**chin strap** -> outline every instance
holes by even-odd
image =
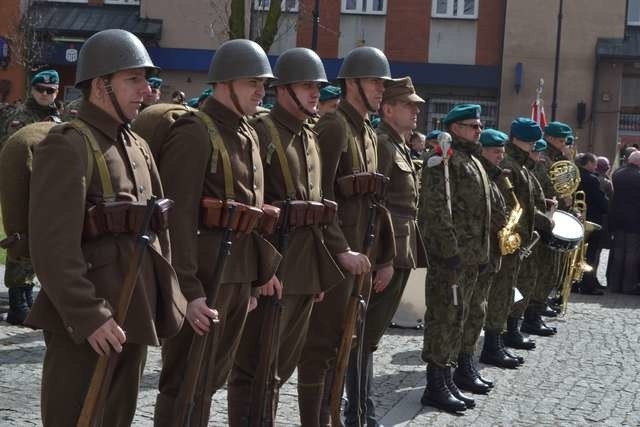
[[[240,105],[238,98],[233,85],[233,80],[228,82],[230,90],[230,96],[233,103],[235,107],[242,116],[246,115],[246,113],[242,108]]]
[[[286,89],[289,95],[300,110],[306,115],[310,117],[314,117],[316,114],[312,112],[311,112],[302,105],[297,96],[293,90],[290,85],[285,85]]]
[[[365,106],[369,112],[375,113],[377,110],[372,107],[367,98],[361,84],[361,79],[356,79],[356,83],[358,88],[358,92]]]
[[[110,78],[104,80],[106,90],[111,102],[115,109],[119,117],[124,124],[129,124],[130,120],[126,117],[120,106],[112,87]]]

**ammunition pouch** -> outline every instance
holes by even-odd
[[[288,205],[288,220],[286,226],[290,229],[306,226],[315,226],[331,224],[337,212],[337,203],[324,198],[322,202],[296,200],[275,202],[274,205],[282,211],[285,209],[285,205]],[[282,227],[283,216],[278,223],[278,228]]]
[[[348,198],[356,196],[365,196],[370,195],[380,199],[384,199],[389,178],[381,174],[373,172],[366,172],[364,173],[357,173],[339,178],[336,181],[340,192],[343,197]]]
[[[202,223],[206,229],[223,229],[230,228],[232,231],[247,234],[255,230],[258,226],[264,214],[262,209],[241,203],[229,200],[222,200],[208,197],[204,197],[201,202],[202,216]]]
[[[125,201],[118,201],[116,202],[102,202],[90,206],[86,209],[85,216],[83,234],[83,239],[93,239],[108,234],[116,234],[127,233],[136,234],[140,232],[142,228],[146,207],[146,203]],[[169,199],[159,199],[156,203],[152,214],[150,227],[152,231],[159,232],[168,228],[169,224],[169,213],[173,205],[173,201]]]

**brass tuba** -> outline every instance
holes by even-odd
[[[502,255],[506,255],[514,253],[520,248],[522,240],[520,235],[515,230],[518,223],[523,212],[523,210],[514,192],[513,185],[507,177],[504,177],[505,186],[510,193],[514,201],[514,206],[510,213],[509,217],[506,224],[498,233],[500,251]]]

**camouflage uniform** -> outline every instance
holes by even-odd
[[[494,279],[501,266],[501,254],[497,238],[499,230],[503,228],[507,220],[507,209],[505,200],[500,191],[497,182],[502,176],[502,169],[492,164],[484,158],[479,157],[490,179],[491,209],[491,224],[490,243],[489,264],[478,276],[478,280],[471,299],[468,316],[464,325],[461,352],[466,353],[474,353],[479,336],[484,325],[487,312],[489,293]]]
[[[489,179],[479,160],[473,156],[478,144],[454,138],[452,144],[453,153],[449,161],[452,214],[448,211],[445,193],[444,166],[433,157],[427,159],[427,167],[423,168],[420,202],[421,208],[418,219],[429,257],[426,284],[426,304],[424,344],[422,352],[422,360],[441,369],[455,364],[461,347],[463,323],[469,312],[469,307],[480,269],[484,269],[489,261],[490,201]],[[458,306],[453,306],[452,283],[458,284]]]
[[[550,228],[550,221],[543,213],[536,209],[534,201],[534,178],[531,173],[524,165],[529,160],[528,153],[509,143],[506,148],[506,156],[501,166],[512,171],[512,178],[515,194],[522,208],[523,212],[516,229],[522,240],[520,245],[525,246],[530,243],[535,223],[536,228]],[[499,332],[504,330],[513,305],[513,290],[517,284],[517,280],[520,268],[520,262],[517,252],[503,257],[502,269],[497,276],[489,300],[489,312],[487,316],[486,329]],[[513,197],[506,193],[506,189],[502,188],[509,210],[513,209],[514,205]],[[518,313],[512,313],[515,317]]]
[[[29,97],[26,102],[7,115],[0,131],[0,144],[10,136],[14,132],[24,126],[31,123],[42,121],[50,117],[54,121],[61,122],[58,110],[54,105],[46,106],[39,105],[33,97]]]
[[[530,300],[530,306],[537,310],[543,310],[546,306],[548,297],[554,288],[559,284],[560,276],[560,253],[554,251],[542,242],[536,245],[536,249],[530,258],[535,258],[536,265],[544,265],[549,267],[541,269],[537,272],[537,284]],[[544,195],[548,198],[555,194],[547,173],[551,164],[550,159],[543,157],[541,161],[536,163],[532,168],[533,173],[541,185]]]

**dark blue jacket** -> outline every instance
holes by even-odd
[[[603,226],[603,217],[608,211],[609,200],[608,199],[600,188],[600,183],[596,175],[583,168],[579,167],[581,180],[578,190],[581,190],[585,192],[587,207],[587,220]]]

